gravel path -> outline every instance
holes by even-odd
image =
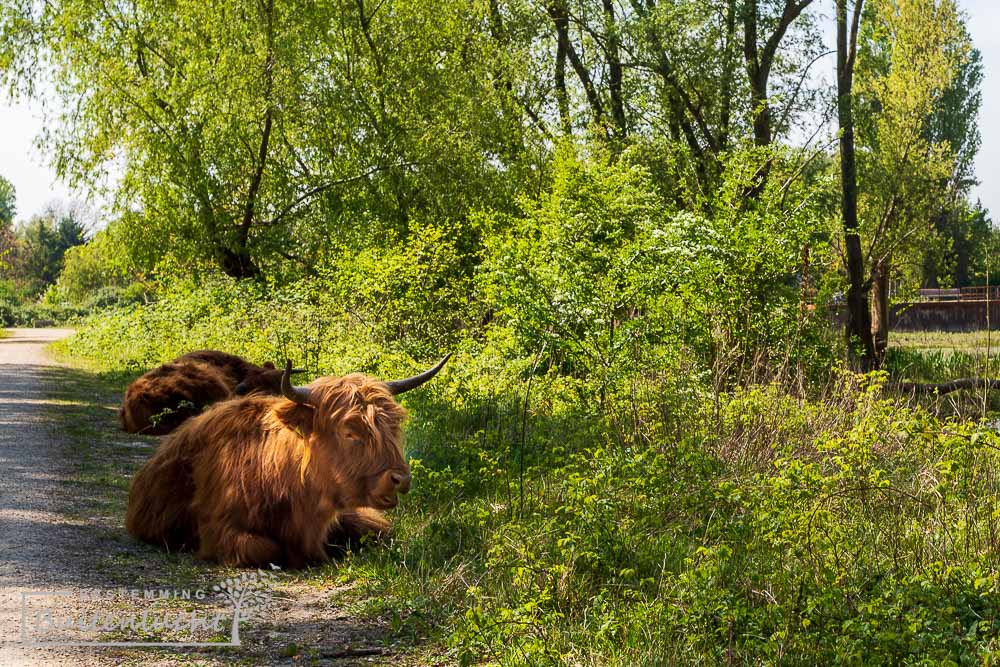
[[[0,667],[44,665],[96,667],[146,665],[159,667],[245,665],[378,665],[415,664],[420,659],[404,660],[398,645],[385,642],[388,620],[381,617],[360,621],[348,611],[342,598],[351,586],[332,585],[330,572],[317,571],[318,582],[291,577],[279,586],[273,604],[256,621],[244,627],[243,646],[237,653],[214,649],[180,652],[169,649],[117,649],[93,647],[43,648],[22,645],[22,592],[66,592],[67,597],[45,598],[60,617],[88,618],[95,612],[113,616],[122,614],[121,602],[94,599],[94,593],[107,594],[126,586],[136,589],[208,588],[229,574],[222,568],[187,558],[169,559],[165,553],[126,538],[121,523],[123,509],[107,504],[110,495],[120,502],[121,479],[130,477],[152,450],[154,443],[119,433],[115,411],[107,405],[112,399],[95,386],[91,395],[86,373],[56,364],[45,352],[46,345],[72,332],[53,329],[14,329],[8,338],[0,338]],[[31,610],[47,606],[41,598],[29,597],[28,637],[34,637]],[[95,636],[58,632],[58,640],[94,640]],[[78,470],[87,468],[100,479],[81,482]],[[128,605],[128,611],[140,612],[150,605],[139,600]],[[120,640],[137,640],[133,632]]]
[[[21,634],[21,592],[26,591],[77,591],[91,582],[86,563],[97,546],[84,525],[59,513],[62,481],[69,472],[59,453],[59,442],[54,441],[46,416],[49,375],[56,364],[45,352],[45,345],[72,333],[62,329],[14,329],[9,337],[0,339],[0,665],[94,665],[104,661],[88,649],[54,651],[50,649],[28,648],[18,645]]]

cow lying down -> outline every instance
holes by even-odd
[[[195,549],[199,558],[234,566],[261,566],[270,563],[296,568],[328,558],[327,547],[368,534],[382,534],[390,526],[381,511],[393,507],[410,486],[410,472],[402,451],[402,423],[406,412],[393,397],[433,378],[448,360],[447,356],[431,369],[406,380],[382,382],[360,374],[322,377],[305,387],[292,387],[290,363],[281,378],[281,396],[254,395],[221,402],[188,421],[166,438],[132,482],[126,519],[127,531],[141,540],[173,550]]]
[[[120,413],[121,426],[126,432],[153,435],[164,435],[172,431],[189,418],[202,412],[207,406],[235,395],[244,395],[256,392],[279,395],[282,372],[269,362],[260,367],[237,356],[214,350],[202,350],[186,354],[146,373],[130,384],[126,391]]]

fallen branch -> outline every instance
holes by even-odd
[[[901,392],[930,394],[935,393],[942,395],[961,390],[972,389],[991,389],[1000,390],[1000,379],[970,378],[962,378],[944,383],[926,383],[904,382],[898,383],[897,387]]]

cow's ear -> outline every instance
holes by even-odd
[[[279,401],[277,407],[274,408],[274,414],[282,424],[303,436],[307,436],[311,433],[314,415],[314,408],[307,404],[302,404],[289,401]]]
[[[264,363],[262,367],[268,369],[274,370],[276,367],[273,363],[268,361]]]

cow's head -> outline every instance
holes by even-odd
[[[242,396],[257,393],[276,395],[281,395],[281,382],[284,371],[277,369],[273,363],[265,362],[262,367],[255,368],[247,372],[243,380],[233,389],[233,393],[238,396]],[[303,373],[307,369],[291,369],[291,373]]]
[[[437,374],[451,355],[449,354],[434,367],[416,376],[402,380],[384,382],[359,374],[336,377],[322,377],[305,387],[293,387],[290,378],[292,371],[290,361],[283,372],[281,392],[289,400],[275,409],[280,420],[296,430],[309,441],[309,463],[330,490],[335,503],[342,508],[361,507],[388,509],[398,505],[398,495],[409,492],[411,475],[402,451],[402,424],[406,411],[393,398],[426,382]]]

